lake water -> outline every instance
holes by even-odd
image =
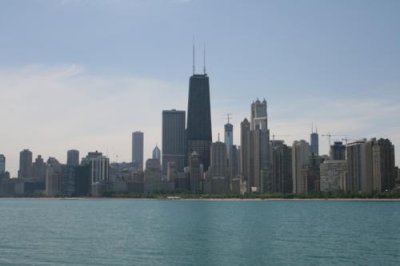
[[[234,201],[169,201],[147,200],[92,199],[71,200],[25,199],[0,199],[0,265],[400,265],[400,202],[285,201],[238,202]]]

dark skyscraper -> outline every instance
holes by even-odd
[[[163,111],[162,116],[162,154],[163,174],[166,175],[167,174],[168,164],[174,162],[175,168],[178,172],[183,172],[185,164],[185,156],[186,152],[185,147],[185,111],[169,110],[167,111]]]
[[[311,154],[318,155],[319,155],[319,136],[317,131],[314,132],[314,129],[312,129],[312,132],[310,136],[310,150]]]
[[[210,99],[210,94],[209,79],[207,74],[194,74],[190,77],[189,90],[188,110],[187,131],[187,157],[195,151],[196,151],[199,156],[200,161],[204,167],[204,171],[207,171],[210,163],[210,148],[212,141],[211,116]]]
[[[20,155],[19,167],[18,176],[20,178],[31,178],[32,176],[32,152],[26,149],[22,151],[21,150]]]
[[[69,150],[67,153],[67,166],[78,166],[79,164],[79,151],[77,150]]]
[[[6,157],[2,154],[0,154],[0,174],[4,173],[6,169]]]
[[[138,132],[133,132],[132,137],[132,161],[134,168],[135,166],[138,171],[143,171],[143,165],[144,157],[143,153],[144,147],[144,136],[143,132],[136,131]]]
[[[331,160],[345,160],[346,156],[345,157],[346,151],[346,147],[343,143],[339,141],[335,141],[333,145],[330,146],[330,156]]]

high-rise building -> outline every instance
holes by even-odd
[[[270,138],[270,133],[268,128],[267,105],[266,100],[261,101],[257,99],[256,101],[251,104],[251,118],[250,123],[246,118],[241,124],[241,169],[242,181],[246,181],[247,191],[249,192],[256,191],[265,192],[271,190],[272,172]]]
[[[320,192],[336,192],[346,190],[347,163],[345,160],[325,160],[320,166]]]
[[[79,165],[79,151],[77,150],[68,150],[67,155],[67,166],[72,166],[74,167]]]
[[[359,193],[367,193],[389,191],[393,189],[395,185],[395,172],[394,151],[394,147],[389,139],[381,139],[377,140],[374,138],[368,141],[365,139],[349,143],[346,148],[347,152],[348,176],[347,175],[346,190],[349,191]]]
[[[90,174],[89,172],[91,182],[91,186],[96,184],[101,183],[103,184],[108,182],[109,180],[109,158],[105,157],[101,152],[95,152],[89,152],[88,154],[83,160],[82,164],[85,165],[89,165],[90,169]]]
[[[306,192],[309,193],[319,193],[320,191],[320,167],[321,163],[327,158],[324,156],[319,156],[314,154],[310,154],[309,159],[309,164],[307,168],[303,173],[305,175],[306,181]]]
[[[0,174],[1,174],[5,173],[6,169],[6,157],[2,154],[0,154]]]
[[[232,148],[232,153],[231,168],[231,174],[230,178],[233,179],[238,179],[240,180],[239,176],[240,170],[240,147],[233,145]],[[239,184],[240,186],[240,181]]]
[[[214,177],[223,177],[227,178],[228,173],[227,162],[227,158],[226,145],[220,141],[213,143],[211,146],[211,163],[209,169],[207,173],[207,176],[211,178]]]
[[[204,73],[205,74],[194,74],[190,77],[189,88],[188,110],[187,127],[187,151],[188,159],[194,151],[198,154],[200,160],[203,165],[205,171],[207,171],[210,164],[210,148],[212,141],[211,115],[210,98],[210,92],[209,79],[208,75]]]
[[[46,168],[47,166],[43,159],[41,155],[38,155],[35,161],[32,165],[32,177],[36,179],[44,182],[46,177]]]
[[[153,159],[157,160],[160,165],[161,159],[161,152],[157,145],[156,146],[153,150],[152,153],[152,159]]]
[[[157,159],[150,159],[146,160],[146,168],[144,172],[144,192],[147,193],[151,193],[162,190],[161,185],[161,170],[160,161]]]
[[[227,160],[227,154],[226,147],[225,143],[218,141],[211,145],[211,157],[210,155],[211,161],[210,166],[206,175],[206,178],[203,183],[203,192],[208,194],[210,193],[214,194],[223,193],[230,193],[230,186],[231,182],[230,181]]]
[[[47,162],[46,181],[46,195],[50,197],[60,196],[62,194],[63,180],[63,175],[62,177],[63,172],[63,168],[61,164],[59,163],[57,159],[53,158],[50,157]]]
[[[344,143],[336,140],[333,145],[330,146],[330,159],[333,160],[345,160],[346,156],[346,146],[342,144]]]
[[[200,160],[200,156],[196,153],[198,152],[194,151],[189,158],[189,183],[190,191],[193,193],[198,193],[202,192],[202,181],[203,171],[202,166]]]
[[[292,182],[293,184],[292,175],[292,150],[289,146],[285,145],[283,141],[279,143],[274,143],[272,146],[272,166],[273,164],[272,173],[272,183],[273,189],[272,187],[273,192],[286,193],[292,193],[293,189]]]
[[[346,148],[347,153],[348,175],[347,174],[346,190],[349,191],[359,193],[370,193],[374,191],[379,190],[380,185],[380,181],[374,180],[373,171],[373,147],[377,139],[372,139],[368,141],[364,139],[349,143]]]
[[[144,155],[143,150],[144,152],[144,136],[143,132],[137,131],[132,133],[132,162],[134,167],[139,171],[143,171],[143,167]]]
[[[384,192],[393,190],[395,186],[396,173],[395,162],[395,150],[394,146],[389,139],[383,139],[381,138],[375,142],[372,148],[373,156],[373,178],[375,187],[374,188],[375,191]]]
[[[313,154],[317,156],[319,155],[319,136],[317,131],[312,130],[312,132],[310,136],[310,146],[311,154]]]
[[[250,124],[248,120],[244,119],[241,123],[241,137],[240,135],[241,140],[240,159],[240,174],[243,182],[247,183],[247,188],[250,180],[250,161],[251,145],[250,138],[251,140],[250,134],[251,136]]]
[[[267,107],[267,103],[265,99],[261,102],[258,98],[256,101],[251,104],[251,130],[255,130],[257,127],[262,130],[268,130],[268,126]]]
[[[185,111],[169,110],[171,111],[163,111],[162,116],[162,153],[163,175],[167,175],[168,163],[174,163],[174,170],[178,172],[183,172],[185,166],[186,154],[185,139],[186,141],[185,132]]]
[[[270,186],[272,178],[272,173],[270,139],[270,134],[268,126],[267,103],[265,99],[262,102],[258,99],[251,104],[251,122],[250,126],[251,130],[250,139],[251,146],[250,161],[250,167],[252,168],[250,171],[250,185],[249,190],[254,190],[262,192],[266,192],[270,190]]]
[[[353,192],[358,192],[362,191],[361,181],[366,175],[366,168],[365,147],[366,139],[349,143],[348,143],[346,148],[348,169],[348,174],[346,182],[346,190]]]
[[[262,179],[261,178],[261,142],[261,131],[258,127],[257,129],[253,130],[250,131],[250,155],[249,153],[250,159],[250,164],[249,179],[247,184],[248,188],[248,192],[260,192],[261,190]]]
[[[308,169],[309,164],[310,150],[309,144],[303,140],[298,141],[294,141],[292,148],[292,169],[293,189],[293,193],[300,194],[307,193],[307,176],[305,173]]]
[[[19,166],[18,177],[21,178],[31,178],[32,176],[32,152],[27,149],[24,149],[24,150],[20,152],[20,157]]]
[[[225,129],[224,140],[226,148],[226,152],[228,169],[229,178],[233,178],[234,176],[234,163],[233,144],[233,125],[228,122],[229,123],[225,124],[224,129]]]

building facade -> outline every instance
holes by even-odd
[[[72,166],[74,167],[79,165],[79,151],[77,150],[68,150],[67,153],[67,166]]]
[[[346,146],[342,144],[344,143],[336,140],[333,145],[330,146],[330,159],[333,160],[345,160],[346,158]]]
[[[302,194],[307,193],[307,173],[309,165],[310,149],[309,144],[303,140],[298,141],[294,141],[292,148],[292,171],[293,189],[293,193],[298,194]]]
[[[240,152],[240,174],[242,183],[244,183],[247,188],[249,183],[250,177],[250,158],[251,148],[250,135],[251,133],[249,120],[245,119],[241,122],[241,126],[240,145],[241,145]]]
[[[347,162],[344,160],[325,160],[320,166],[320,192],[333,192],[344,191],[346,190],[347,168]]]
[[[393,190],[395,187],[396,172],[395,163],[395,150],[394,146],[389,139],[380,139],[375,141],[372,149],[373,159],[373,171],[374,191],[384,192]]]
[[[97,152],[89,152],[87,156],[84,158],[83,163],[85,165],[89,165],[89,169],[90,182],[92,186],[98,184],[98,183],[105,184],[109,182],[109,158],[108,158],[101,153],[96,151]]]
[[[223,177],[227,179],[228,175],[227,154],[226,149],[226,145],[223,143],[218,141],[218,142],[213,143],[211,146],[211,163],[209,169],[206,174],[208,178],[217,177]]]
[[[132,161],[134,168],[138,171],[143,171],[144,153],[144,136],[143,132],[137,131],[132,133]]]
[[[152,153],[152,159],[158,160],[159,164],[161,164],[161,151],[157,145],[156,146],[153,150]]]
[[[227,164],[229,177],[230,179],[234,177],[235,177],[235,168],[233,144],[233,125],[229,123],[228,123],[224,125],[224,141],[226,149]]]
[[[311,154],[313,154],[317,156],[319,155],[319,136],[317,132],[312,132],[310,136],[310,148]]]
[[[201,159],[199,155],[195,150],[191,155],[189,159],[189,186],[190,192],[195,193],[201,193],[202,191],[203,172],[203,168],[201,163]]]
[[[197,153],[205,171],[207,171],[210,164],[210,148],[212,141],[210,93],[209,78],[207,74],[194,74],[190,77],[189,86],[188,111],[187,124],[187,156],[190,157],[193,152]]]
[[[273,192],[286,193],[293,193],[292,166],[292,148],[286,145],[282,142],[276,143],[272,145],[272,166],[273,164],[272,173],[272,180]]]
[[[32,153],[30,150],[26,149],[20,152],[19,169],[18,174],[18,178],[31,178],[32,176]]]
[[[35,161],[32,165],[32,176],[33,178],[41,181],[45,181],[46,175],[46,171],[47,165],[44,161],[41,155],[38,155]]]
[[[162,114],[162,169],[163,175],[167,175],[168,164],[174,162],[174,169],[178,172],[183,172],[185,166],[186,156],[186,148],[185,141],[186,143],[185,128],[185,120],[186,118],[185,111],[172,110],[168,111],[163,111]]]
[[[0,174],[1,174],[5,173],[6,169],[6,157],[2,154],[0,154]]]

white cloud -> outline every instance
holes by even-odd
[[[71,148],[76,148],[80,150],[83,157],[87,151],[99,150],[109,155],[114,160],[118,154],[119,160],[130,161],[131,132],[137,130],[145,131],[145,144],[146,156],[150,155],[151,150],[157,143],[161,145],[161,110],[174,108],[179,109],[186,109],[187,86],[131,76],[110,76],[90,73],[79,65],[70,65],[53,67],[35,66],[29,66],[19,69],[0,70],[0,110],[2,114],[1,152],[7,156],[7,168],[15,175],[18,167],[19,151],[25,148],[30,148],[35,155],[40,154],[46,157],[53,156],[65,162],[66,151]]]

